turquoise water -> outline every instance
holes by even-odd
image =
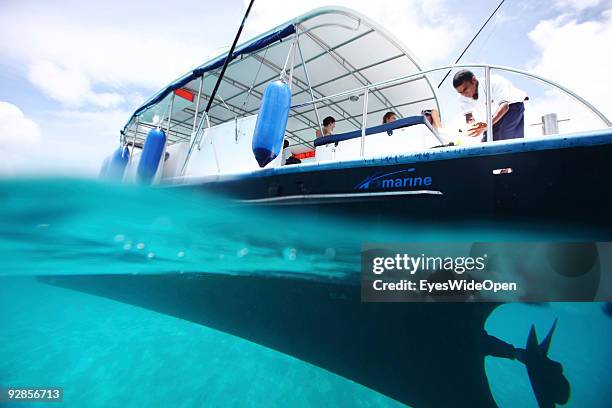
[[[81,180],[0,180],[0,386],[64,386],[65,407],[148,407],[251,406],[255,407],[318,406],[392,407],[404,405],[360,385],[312,365],[233,336],[169,316],[103,298],[38,283],[34,276],[64,274],[184,273],[209,272],[228,274],[282,274],[319,275],[345,278],[359,274],[359,246],[364,242],[507,240],[529,241],[568,238],[555,231],[516,225],[489,229],[470,226],[443,226],[366,224],[355,220],[339,220],[311,214],[296,218],[277,209],[268,211],[249,207],[240,207],[222,198],[175,190],[111,185]],[[556,318],[560,319],[549,356],[561,362],[573,388],[569,407],[609,407],[612,403],[612,350],[612,321],[597,303],[556,303],[545,305],[506,304],[496,309],[487,322],[487,332],[518,346],[524,345],[530,325],[534,323],[541,338]],[[523,364],[489,356],[484,364],[495,401],[502,407],[528,407],[536,405]],[[39,403],[33,406],[59,406]]]

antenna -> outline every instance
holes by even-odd
[[[499,4],[484,23],[465,48],[462,52],[457,59],[454,64],[457,64],[461,59],[478,36],[497,12],[506,0],[502,0]],[[452,70],[449,70],[441,81],[438,85],[438,88],[440,88]]]
[[[228,65],[232,58],[233,53],[244,26],[253,4],[255,0],[251,0],[244,16],[242,22],[236,35],[232,45],[227,55],[223,66],[214,88],[209,100],[206,108],[204,113],[208,114],[215,97],[217,91],[223,78]]]

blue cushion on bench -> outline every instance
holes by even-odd
[[[366,135],[381,133],[386,131],[388,132],[397,129],[411,126],[419,124],[425,124],[426,118],[421,115],[417,116],[412,116],[404,118],[391,122],[368,128],[366,128]],[[354,131],[340,134],[320,137],[315,140],[314,145],[316,147],[351,139],[361,137],[361,130]]]

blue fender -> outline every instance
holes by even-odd
[[[167,138],[165,132],[160,129],[151,129],[148,134],[144,144],[137,171],[138,180],[145,184],[151,184],[155,177],[165,146]]]
[[[107,179],[115,181],[122,181],[129,159],[130,153],[128,148],[125,146],[117,148],[113,154],[110,159],[105,177]]]
[[[288,84],[282,80],[276,80],[267,86],[263,95],[252,141],[252,149],[255,157],[260,167],[264,167],[273,160],[280,154],[282,147],[287,124],[291,100],[291,91]]]

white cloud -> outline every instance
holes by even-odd
[[[129,112],[118,110],[98,111],[62,110],[38,113],[45,126],[41,128],[34,122],[25,116],[17,106],[4,102],[0,102],[0,150],[2,157],[0,164],[0,176],[23,175],[66,175],[74,177],[95,177],[99,170],[101,162],[117,147],[119,139],[119,129],[123,127],[128,117]]]
[[[86,93],[90,92],[90,83],[87,77],[77,70],[63,69],[51,62],[47,61],[38,61],[29,65],[28,76],[31,82],[42,90],[46,94],[52,98],[68,105],[79,105],[84,99]]]
[[[570,9],[577,11],[581,11],[598,5],[600,2],[600,0],[554,0],[555,6],[560,10],[566,12]]]
[[[0,100],[0,176],[13,175],[16,173],[16,168],[25,166],[27,152],[35,148],[41,140],[40,129],[38,125],[31,119],[26,116],[20,108],[13,104]]]
[[[110,108],[115,106],[124,101],[124,97],[116,93],[99,93],[93,92],[88,95],[88,100],[90,100],[94,105],[105,108]]]
[[[88,103],[104,108],[109,108],[115,106],[125,100],[122,96],[116,93],[97,93],[92,90],[91,82],[84,73],[78,70],[62,68],[51,62],[47,61],[37,61],[29,65],[28,74],[28,79],[48,96],[67,106],[78,106]]]
[[[112,153],[119,143],[119,131],[123,126],[129,116],[129,112],[120,110],[94,111],[70,110],[61,110],[47,113],[48,124],[43,131],[44,138],[40,150],[32,156],[37,160],[36,168],[58,173],[81,177],[96,176],[104,158]]]
[[[85,99],[100,106],[108,106],[118,102],[118,98],[91,92],[98,86],[118,90],[126,86],[132,86],[156,90],[201,62],[209,47],[202,35],[193,35],[199,28],[185,27],[180,19],[173,22],[185,30],[184,35],[177,34],[169,35],[162,24],[152,21],[144,25],[134,17],[126,21],[122,11],[107,19],[93,17],[90,10],[83,10],[84,5],[73,5],[66,1],[59,5],[41,3],[19,7],[2,6],[0,17],[0,37],[15,39],[0,42],[0,57],[5,65],[10,60],[14,69],[29,67],[28,71],[21,74],[31,80],[49,96],[70,105],[82,103],[84,98],[72,92],[90,93]],[[116,10],[122,10],[124,5],[116,5]]]
[[[609,96],[609,91],[612,87],[612,78],[609,74],[609,68],[612,64],[612,48],[608,46],[612,41],[612,9],[603,12],[598,20],[579,22],[566,14],[555,19],[542,21],[529,33],[529,37],[540,53],[540,57],[529,65],[529,70],[551,79],[564,85],[593,104],[608,117],[612,117],[612,100]],[[549,97],[549,103],[558,103],[553,101]]]
[[[40,140],[40,128],[34,121],[27,117],[19,107],[8,102],[0,101],[0,147],[5,149],[9,146],[21,146],[25,148],[39,142]]]

